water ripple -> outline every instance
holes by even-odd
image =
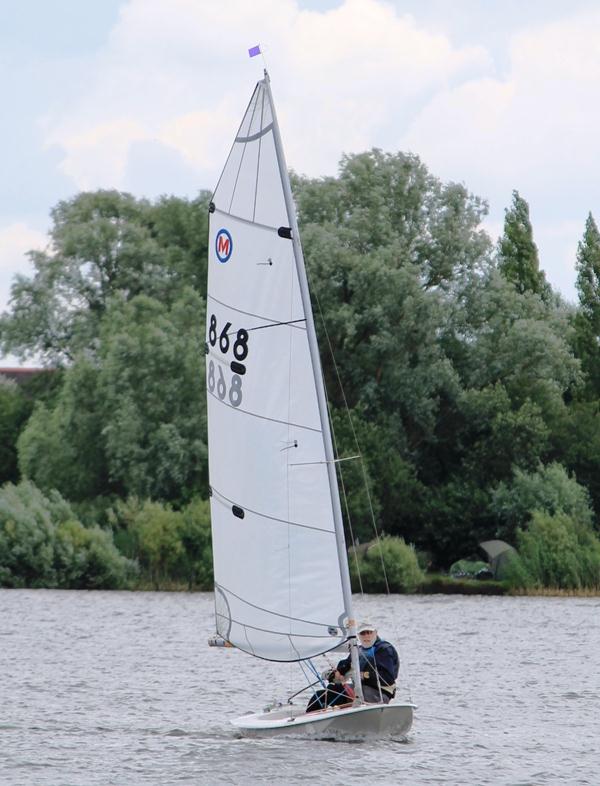
[[[298,686],[299,668],[258,662],[238,652],[206,648],[206,640],[213,631],[213,597],[209,594],[125,593],[0,590],[1,626],[0,668],[4,695],[0,708],[0,784],[14,786],[198,786],[325,783],[335,786],[355,781],[369,784],[513,786],[598,785],[600,635],[597,599],[430,596],[357,599],[358,615],[379,620],[382,632],[400,646],[403,674],[412,674],[410,694],[419,706],[408,742],[389,740],[359,745],[289,739],[249,740],[237,737],[228,719],[260,707],[273,697],[284,698]]]

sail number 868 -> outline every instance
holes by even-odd
[[[236,339],[233,345],[233,354],[239,365],[239,361],[245,360],[248,354],[248,341],[249,335],[247,329],[241,328],[237,332]],[[227,322],[222,329],[218,337],[219,348],[222,353],[226,354],[230,347],[230,340],[229,331],[232,325],[232,322]],[[212,347],[215,347],[217,340],[217,323],[216,316],[213,314],[210,319],[209,330],[209,341]],[[245,366],[240,373],[245,373]]]
[[[235,359],[230,362],[230,368],[232,372],[231,382],[229,388],[229,401],[233,407],[240,406],[242,399],[242,377],[246,372],[246,367],[241,361],[246,360],[249,350],[248,344],[249,332],[243,328],[238,329],[232,346],[230,336],[231,322],[226,322],[219,332],[216,315],[212,314],[210,318],[208,334],[209,343],[213,348],[217,345],[222,354],[226,355],[231,347]],[[208,388],[211,393],[215,393],[222,402],[227,394],[227,383],[220,363],[216,366],[211,358],[208,368]],[[218,379],[215,373],[218,368]]]

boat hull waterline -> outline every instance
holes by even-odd
[[[371,704],[345,708],[334,707],[311,713],[306,713],[303,708],[288,705],[266,712],[244,715],[230,722],[244,737],[273,737],[283,735],[293,735],[316,739],[362,739],[372,737],[405,737],[411,729],[415,705],[409,703],[395,704]]]

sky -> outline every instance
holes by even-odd
[[[0,84],[4,108],[0,132],[0,312],[6,310],[14,275],[32,273],[26,251],[47,247],[51,207],[83,190],[114,188],[152,199],[165,193],[191,197],[215,184],[256,79],[262,78],[262,58],[248,58],[248,47],[261,44],[270,73],[288,164],[294,171],[314,177],[336,174],[341,155],[374,148],[417,153],[433,174],[445,181],[458,181],[489,202],[488,232],[496,239],[514,188],[528,201],[541,265],[553,287],[575,303],[575,256],[589,211],[600,221],[600,4],[592,0],[263,0],[24,0],[0,3]]]

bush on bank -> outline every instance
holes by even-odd
[[[527,529],[517,529],[518,554],[514,556],[508,566],[507,581],[511,587],[525,589],[555,588],[566,590],[591,589],[600,589],[600,541],[590,526],[562,512],[553,515],[535,510]]]
[[[108,504],[102,517],[94,517],[92,505],[83,520],[56,490],[43,494],[32,482],[25,481],[17,485],[8,482],[0,490],[0,586],[93,589],[143,588],[212,590],[213,574],[209,502],[198,497],[179,511],[166,504],[133,498]],[[600,591],[600,540],[589,523],[563,511],[552,513],[537,510],[532,513],[529,523],[516,530],[517,554],[513,556],[505,582],[455,580],[449,577],[426,575],[420,567],[415,550],[401,538],[385,536],[378,541],[349,549],[349,562],[353,590],[369,592],[470,592],[537,591],[550,588],[568,591]],[[105,527],[95,525],[94,520],[103,520]]]
[[[156,589],[166,589],[182,583],[189,589],[213,590],[213,574],[209,502],[200,498],[194,499],[180,511],[174,510],[170,505],[132,497],[126,501],[118,503],[108,516],[115,533],[115,541],[122,551],[140,563],[142,584],[148,583]]]
[[[378,592],[389,592],[399,593],[414,592],[424,579],[424,574],[418,563],[417,555],[413,546],[408,544],[400,537],[384,536],[365,547],[356,547],[349,550],[349,561],[352,587],[353,591]]]
[[[116,589],[125,587],[137,572],[137,564],[119,553],[115,546],[110,532],[94,526],[87,528],[78,520],[71,507],[55,490],[45,495],[28,480],[16,485],[7,482],[0,490],[0,587],[34,587],[88,589]]]

